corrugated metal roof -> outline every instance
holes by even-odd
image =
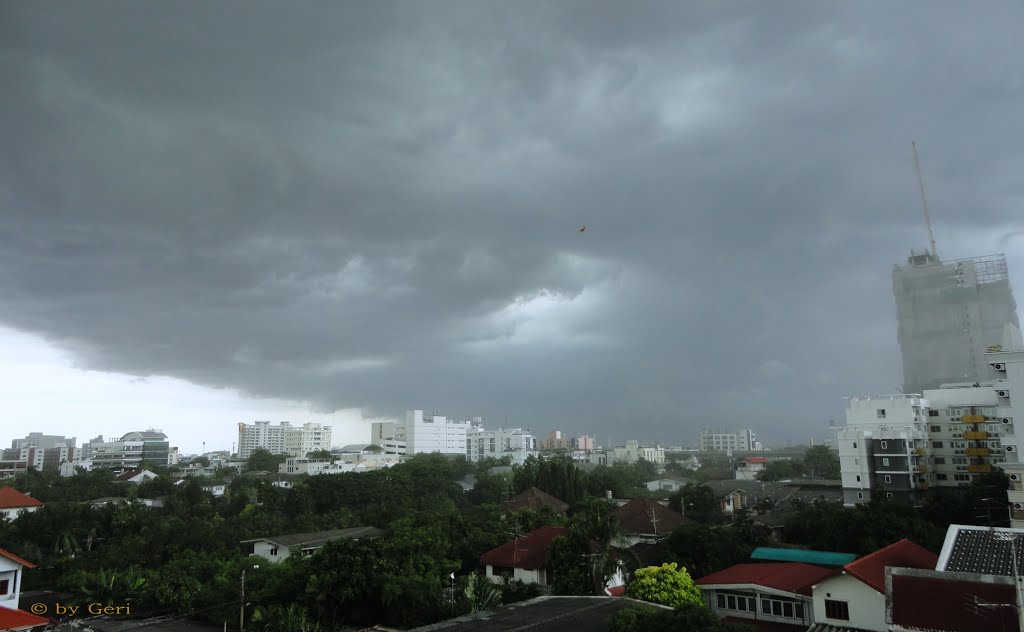
[[[787,549],[764,547],[759,547],[751,554],[751,559],[758,560],[786,562],[798,562],[822,566],[841,567],[857,559],[857,555],[853,554],[796,549]]]

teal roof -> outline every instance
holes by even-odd
[[[751,554],[751,559],[755,560],[789,562],[799,562],[823,566],[840,567],[857,559],[857,555],[853,554],[795,549],[787,549],[759,547]]]

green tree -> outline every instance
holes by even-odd
[[[675,563],[637,569],[634,574],[634,578],[627,590],[627,596],[640,600],[676,608],[688,603],[703,605],[703,600],[700,589],[695,583],[685,568],[681,568]]]
[[[288,458],[284,455],[276,455],[263,448],[257,448],[252,453],[247,460],[245,468],[246,471],[257,471],[278,472],[278,466]]]
[[[804,469],[810,477],[814,478],[835,480],[840,478],[840,464],[838,456],[838,452],[827,446],[821,445],[809,447],[803,458]]]
[[[679,491],[679,502],[684,516],[699,522],[709,522],[720,515],[720,509],[719,500],[713,490],[708,486],[689,483]]]
[[[613,504],[599,499],[587,499],[577,505],[568,521],[568,535],[554,540],[559,546],[553,546],[549,559],[549,567],[554,578],[553,587],[558,594],[582,594],[601,595],[607,582],[618,570],[618,561],[613,546],[622,536]]]
[[[307,453],[306,457],[307,459],[326,460],[331,460],[333,456],[330,450],[318,450]]]
[[[757,476],[758,480],[767,482],[783,480],[795,478],[802,476],[806,470],[802,461],[796,460],[781,459],[767,462],[764,468]]]
[[[687,632],[752,632],[753,628],[747,625],[726,623],[722,621],[704,605],[688,602],[675,609],[658,609],[647,606],[634,606],[615,613],[609,620],[608,628],[609,632],[676,632],[685,630]]]

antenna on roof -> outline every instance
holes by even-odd
[[[918,183],[922,207],[930,242],[931,253],[933,257],[937,257],[936,246],[926,200],[925,190],[919,162],[916,141],[912,141],[912,146],[916,175]]]

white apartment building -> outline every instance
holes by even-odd
[[[291,422],[282,422],[278,425],[272,425],[270,421],[257,421],[252,424],[238,423],[238,455],[241,460],[247,460],[258,447],[275,454],[286,454],[286,433],[292,429]]]
[[[1015,421],[1024,419],[1024,344],[1019,328],[1008,324],[1004,329],[1002,345],[989,347],[986,357],[997,377],[993,385],[997,403],[995,411],[995,420],[1002,426],[1008,429],[1001,437],[1002,455],[1005,460],[999,464],[1010,478],[1010,487],[1007,493],[1011,511],[1011,528],[1024,528],[1024,467],[1019,455],[1021,447],[1017,436],[1013,431]]]
[[[977,476],[991,471],[1005,460],[1003,438],[1013,436],[1012,424],[1004,424],[996,417],[998,398],[992,384],[967,383],[943,385],[941,389],[929,389],[924,392],[924,397],[928,402],[928,430],[931,456],[930,461],[929,483],[936,486],[951,487],[967,487]]]
[[[537,455],[537,440],[531,433],[520,428],[509,429],[487,430],[475,424],[468,431],[466,437],[466,454],[468,459],[472,461],[478,461],[488,457],[499,458],[511,456],[513,463],[521,463],[531,455]]]
[[[666,462],[665,453],[665,449],[661,446],[657,444],[651,446],[639,446],[639,458],[655,464],[663,464]]]
[[[723,432],[718,430],[706,429],[700,432],[698,439],[698,444],[700,451],[720,451],[727,452],[760,450],[761,446],[752,430],[747,429],[736,432]]]
[[[847,397],[846,426],[836,429],[837,441],[844,495],[844,504],[848,506],[868,502],[873,491],[885,494],[886,498],[913,504],[919,502],[922,491],[928,488],[928,466],[929,446],[927,424],[928,414],[928,402],[915,394]]]
[[[330,452],[332,439],[332,426],[315,423],[305,423],[302,427],[298,428],[293,427],[285,433],[285,453],[295,457],[304,457],[311,452],[325,450]]]
[[[422,410],[407,411],[404,421],[398,422],[376,422],[372,424],[371,443],[381,445],[386,454],[409,455],[424,453],[467,454],[467,435],[480,420],[458,421],[437,415],[425,416]]]

